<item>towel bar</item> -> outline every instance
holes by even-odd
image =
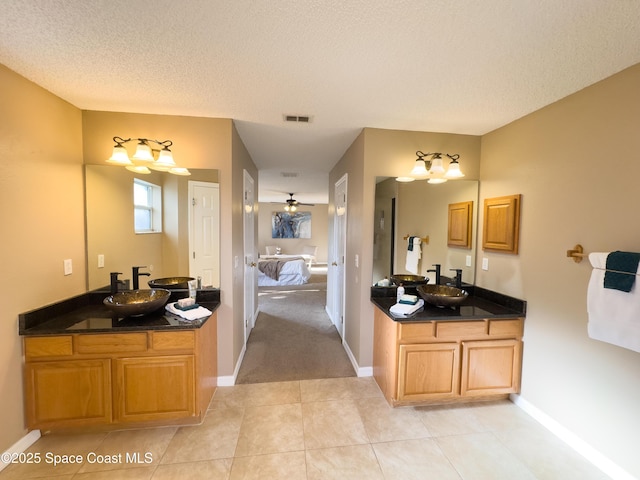
[[[576,263],[580,263],[584,257],[588,257],[588,254],[583,253],[584,251],[582,245],[578,244],[576,244],[573,249],[569,250],[567,250],[566,255],[568,257],[573,258],[574,262]]]
[[[422,243],[427,244],[429,243],[429,236],[425,236],[427,237],[419,237]],[[412,236],[410,235],[405,235],[403,238],[403,240],[407,240]]]
[[[566,257],[573,258],[575,263],[580,263],[584,257],[588,257],[589,254],[584,253],[582,245],[578,244],[572,249],[566,251]],[[633,273],[615,270],[599,268],[594,268],[594,269],[607,271],[617,273],[623,273],[623,274],[639,276],[637,273]]]

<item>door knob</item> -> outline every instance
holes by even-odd
[[[333,261],[335,262],[332,262],[332,266],[337,266],[338,265],[337,262]]]
[[[257,264],[255,262],[251,262],[250,265],[251,267],[255,267]]]

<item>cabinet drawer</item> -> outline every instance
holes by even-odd
[[[482,336],[487,334],[488,322],[483,320],[477,320],[479,321],[457,322],[437,322],[436,335],[438,339],[463,339],[465,338]]]
[[[189,331],[167,332],[161,331],[159,332],[151,332],[151,348],[155,351],[191,350],[195,349],[195,331]]]
[[[75,353],[88,354],[120,353],[123,352],[143,352],[147,350],[147,333],[106,334],[102,333],[93,335],[78,335],[75,340]]]
[[[491,320],[489,327],[489,335],[494,336],[506,336],[521,337],[523,333],[523,323],[522,319],[512,319],[507,320]]]
[[[24,341],[25,351],[25,358],[30,359],[41,357],[62,356],[70,356],[73,354],[72,341],[72,336],[52,336],[50,337],[25,337]]]
[[[413,342],[427,340],[435,338],[435,322],[428,322],[426,323],[400,323],[400,331],[399,340],[406,342]]]

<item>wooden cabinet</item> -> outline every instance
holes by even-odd
[[[169,331],[140,331],[125,333],[72,334],[55,336],[25,337],[25,387],[27,424],[30,429],[41,428],[52,429],[85,426],[101,426],[141,424],[196,423],[202,420],[216,388],[217,327],[215,313],[200,329]]]
[[[443,403],[495,397],[518,392],[520,384],[523,319],[492,319],[460,321],[396,322],[376,307],[374,313],[374,377],[388,401],[391,405]]]
[[[110,359],[98,359],[96,360],[76,360],[33,362],[27,362],[25,383],[27,402],[27,415],[30,427],[45,426],[53,427],[58,426],[93,425],[108,424],[111,420],[111,404]]]

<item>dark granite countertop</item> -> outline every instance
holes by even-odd
[[[396,287],[371,287],[371,302],[379,308],[395,321],[406,322],[449,321],[474,320],[481,320],[495,318],[513,318],[526,316],[526,301],[504,295],[496,292],[471,285],[463,285],[463,289],[469,291],[469,297],[459,306],[454,308],[450,307],[441,308],[425,303],[423,308],[409,317],[395,317],[389,310],[396,302]],[[414,287],[411,291],[408,286],[405,293],[418,295]]]
[[[119,333],[146,330],[162,330],[197,329],[203,326],[210,317],[208,316],[194,320],[188,320],[172,314],[166,311],[164,306],[157,311],[143,316],[119,317],[113,314],[102,302],[109,294],[109,290],[96,290],[37,309],[19,315],[19,334],[23,336],[33,336],[84,333]],[[220,293],[218,289],[198,290],[196,299],[197,303],[213,312],[220,306]],[[181,298],[188,298],[189,290],[172,290],[169,302],[174,302]]]

